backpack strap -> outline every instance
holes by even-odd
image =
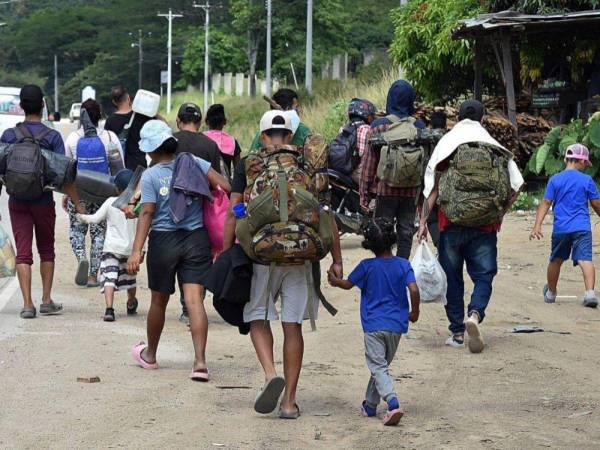
[[[18,143],[26,139],[29,139],[34,140],[34,138],[27,127],[22,123],[18,123],[13,129],[13,130]]]
[[[44,129],[38,134],[34,137],[34,140],[39,143],[53,131],[51,128],[44,126]]]
[[[265,306],[265,314],[264,323],[266,327],[268,323],[268,316],[270,304],[269,304],[271,293],[272,288],[272,284],[273,272],[276,266],[276,262],[272,262],[269,267],[268,276],[266,286],[264,291],[262,295],[261,301]]]
[[[308,305],[307,307],[312,331],[316,331],[316,321],[314,315],[313,305],[315,301],[314,287],[314,283],[312,275],[312,265],[311,261],[305,261],[305,273],[307,284]]]
[[[286,173],[282,170],[278,170],[278,179],[279,201],[279,213],[281,222],[286,222],[289,220],[288,213],[288,187]]]

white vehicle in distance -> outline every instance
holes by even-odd
[[[69,118],[71,123],[74,123],[75,120],[79,120],[80,118],[81,103],[73,103],[70,110],[69,114]]]
[[[24,121],[25,115],[24,111],[20,108],[20,88],[10,87],[0,87],[0,135],[7,129],[15,127],[19,123]],[[44,124],[52,128],[54,128],[48,119],[48,111],[45,99],[44,104],[42,120]]]

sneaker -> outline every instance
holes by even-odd
[[[464,348],[464,335],[453,335],[446,340],[445,345],[457,348]]]
[[[549,289],[548,285],[546,284],[543,289],[544,301],[546,303],[555,303],[556,299],[556,295],[554,298],[550,298],[548,295]]]
[[[582,300],[582,302],[583,306],[591,308],[597,308],[598,306],[598,301],[596,297],[588,297],[584,296]]]
[[[115,320],[115,313],[113,308],[106,308],[106,309],[105,313],[103,317],[103,321],[108,322],[114,322]]]
[[[134,298],[133,302],[130,306],[129,301],[127,304],[127,315],[135,315],[137,314],[138,302],[137,298]]]
[[[75,284],[79,286],[87,286],[89,273],[89,262],[86,260],[79,261],[75,277]]]
[[[468,336],[468,347],[471,353],[479,353],[483,350],[484,346],[484,342],[479,329],[479,317],[477,313],[473,312],[469,317],[465,323],[466,329]]]
[[[182,312],[179,318],[179,320],[181,323],[188,324],[189,322],[189,317],[187,313],[186,312]]]

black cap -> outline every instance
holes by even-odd
[[[474,121],[481,122],[485,112],[485,108],[482,103],[474,99],[469,99],[462,103],[459,110],[459,120],[469,119]]]
[[[193,103],[183,103],[179,109],[178,114],[178,118],[179,118],[185,121],[190,121],[197,122],[202,119],[202,115],[201,110],[199,106]]]
[[[39,103],[43,102],[44,95],[40,87],[36,85],[30,84],[31,85],[26,85],[21,88],[20,95],[20,99],[22,102]]]

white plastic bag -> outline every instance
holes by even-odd
[[[423,240],[418,247],[411,262],[414,272],[417,284],[419,288],[421,301],[426,302],[434,302],[438,301],[445,305],[446,303],[447,280],[445,272],[427,243]]]
[[[16,262],[15,253],[12,244],[8,235],[0,224],[0,278],[11,277],[15,276],[16,266]]]

